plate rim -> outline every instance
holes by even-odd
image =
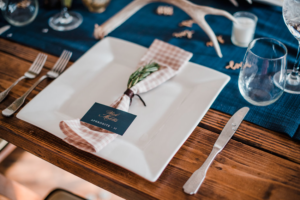
[[[173,158],[174,156],[190,136],[199,123],[205,115],[220,93],[230,80],[231,79],[229,75],[223,73],[211,68],[191,62],[189,62],[185,65],[192,64],[202,68],[205,68],[215,73],[219,73],[218,74],[223,77],[218,78],[218,80],[223,80],[222,84],[223,85],[218,88],[218,93],[217,91],[215,95],[214,93],[214,97],[211,101],[210,99],[210,104],[206,106],[208,108],[204,112],[199,114],[196,120],[197,122],[190,128],[189,129],[188,134],[186,134],[185,139],[180,142],[180,144],[177,144],[178,148],[172,150],[172,155],[170,155],[168,160],[163,163],[167,163],[160,167],[160,170],[158,170],[149,177],[136,172],[136,171],[127,168],[114,162],[92,153],[93,155],[119,166],[140,176],[149,181],[154,182],[157,180]],[[118,42],[125,43],[136,46],[136,47],[145,49],[145,50],[149,48],[147,48],[138,44],[137,44],[114,37],[105,37],[104,39],[98,42],[92,47],[82,56],[75,62],[72,65],[74,64],[83,58],[85,54],[86,54],[93,50],[94,47],[100,43],[109,40],[114,40]],[[55,136],[59,138],[58,136],[53,133],[50,132],[39,126],[35,125],[22,118],[22,111],[24,112],[27,110],[25,109],[29,103],[29,107],[31,101],[25,105],[17,114],[16,117],[34,126],[38,127]],[[45,92],[45,87],[43,90],[36,95],[33,99],[39,96],[44,90]],[[56,79],[46,86],[46,88],[50,86]],[[67,70],[71,69],[71,65]]]

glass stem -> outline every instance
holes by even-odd
[[[299,44],[298,50],[295,63],[293,69],[292,75],[297,76],[299,72],[300,64],[300,40],[299,42],[298,40]]]
[[[68,9],[66,6],[64,8],[63,6],[62,12],[61,10],[60,17],[56,20],[58,20],[60,24],[68,24],[72,23],[73,19],[73,17],[69,14]]]
[[[70,16],[68,12],[68,8],[67,7],[63,7],[62,11],[61,12],[61,17],[66,18],[68,18]]]

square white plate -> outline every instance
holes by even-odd
[[[138,98],[134,98],[129,112],[138,116],[123,136],[119,137],[95,155],[125,168],[139,175],[152,182],[156,181],[174,155],[194,130],[220,92],[230,79],[230,77],[214,70],[189,62],[178,75],[156,88],[141,95],[147,105],[145,108]],[[107,37],[95,45],[59,77],[55,80],[26,105],[18,114],[18,118],[39,127],[60,138],[66,137],[59,128],[59,121],[82,117],[95,102],[109,105],[124,93],[130,73],[134,72],[140,59],[146,52],[147,48],[115,38]]]

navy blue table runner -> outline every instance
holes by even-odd
[[[299,127],[300,123],[300,95],[295,95],[284,93],[278,101],[268,106],[262,107],[254,106],[245,101],[241,95],[238,88],[238,80],[239,70],[229,70],[225,68],[229,61],[241,62],[247,49],[234,46],[230,40],[232,25],[231,21],[223,17],[210,15],[206,17],[207,21],[217,35],[222,35],[225,40],[225,44],[220,45],[222,50],[223,58],[218,57],[213,47],[206,47],[206,43],[209,39],[202,29],[196,24],[191,28],[177,26],[181,21],[191,19],[187,14],[178,8],[174,7],[174,16],[159,16],[155,12],[158,5],[163,5],[163,3],[151,3],[143,8],[116,29],[108,35],[111,36],[149,47],[155,38],[159,39],[182,48],[193,53],[192,62],[206,66],[229,75],[231,79],[212,106],[213,109],[232,115],[236,111],[240,108],[246,106],[250,107],[250,111],[246,117],[245,120],[274,131],[285,133],[295,139],[300,139],[300,131]],[[91,13],[86,9],[80,1],[74,0],[72,10],[81,13],[84,19],[83,23],[76,29],[72,31],[60,32],[52,30],[48,25],[48,19],[60,10],[47,10],[41,5],[37,18],[30,24],[24,27],[13,27],[8,31],[1,35],[0,37],[26,45],[54,55],[59,56],[64,48],[73,52],[72,61],[75,61],[97,42],[93,37],[94,24],[101,24],[118,12],[131,1],[129,0],[112,0],[105,12],[101,14]],[[237,9],[227,0],[192,0],[196,4],[209,6],[226,10],[232,14],[238,11],[249,11],[257,15],[258,20],[255,38],[262,37],[270,37],[278,40],[284,43],[288,49],[288,68],[292,68],[297,53],[298,43],[290,33],[284,23],[280,7],[270,6],[259,4],[250,5],[239,0],[240,5]],[[187,29],[196,31],[192,39],[182,38],[174,38],[171,33],[181,31]],[[7,23],[1,15],[0,20],[0,28]],[[46,28],[50,29],[46,34],[41,31]],[[9,33],[13,34],[9,37]]]

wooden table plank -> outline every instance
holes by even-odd
[[[279,199],[284,196],[293,199],[300,198],[300,169],[298,164],[259,150],[239,142],[231,140],[224,150],[217,157],[215,161],[209,170],[206,180],[197,195],[189,196],[182,191],[182,186],[195,169],[199,168],[210,152],[218,134],[202,128],[198,126],[191,136],[177,153],[161,176],[157,182],[152,183],[122,168],[101,159],[91,154],[79,150],[56,137],[46,132],[27,123],[14,118],[5,118],[1,117],[0,120],[0,137],[80,177],[122,197],[132,199],[149,199],[153,198],[164,199],[234,199],[261,199],[267,196],[272,197],[271,199]]]
[[[40,54],[41,52],[41,51],[28,47],[18,44],[14,42],[9,41],[2,38],[0,38],[0,51],[5,52],[8,54],[12,55],[19,58],[30,62],[34,61],[39,52]],[[49,54],[47,54],[48,56],[47,60],[45,64],[45,68],[47,69],[51,69],[54,65],[57,60],[57,57]],[[73,63],[69,61],[68,66],[69,66]]]
[[[206,180],[197,194],[193,196],[185,194],[182,190],[182,186],[195,169],[200,167],[209,154],[216,139],[230,116],[210,109],[200,124],[174,157],[157,182],[152,183],[124,169],[86,152],[77,149],[51,134],[20,120],[15,117],[7,118],[0,116],[0,137],[26,150],[51,163],[122,197],[130,199],[300,199],[300,185],[299,144],[281,134],[264,129],[247,122],[243,122],[234,138],[217,157],[208,172]],[[38,52],[33,49],[0,39],[0,62],[6,64],[0,67],[0,90],[8,86],[28,69]],[[12,92],[4,102],[0,104],[1,111],[27,89],[36,80],[26,80],[15,87]],[[33,97],[50,82],[44,82],[29,96],[29,100]],[[47,64],[48,69],[52,67],[57,58],[49,55],[50,60]],[[43,69],[41,75],[46,73],[47,69]]]
[[[291,140],[288,136],[260,127],[251,123],[244,123],[238,130],[235,135],[233,139],[255,147],[278,156],[282,157],[300,164],[300,142]],[[0,38],[0,51],[4,52],[8,54],[12,55],[17,59],[14,65],[18,65],[18,63],[24,62],[23,59],[29,63],[21,69],[23,73],[16,74],[14,77],[15,79],[10,79],[11,82],[16,79],[23,74],[34,60],[39,51],[32,48],[26,47],[13,42],[8,41]],[[205,128],[215,132],[220,133],[222,129],[225,125],[231,116],[212,109],[210,109],[203,119],[199,125]],[[45,68],[48,69],[52,68],[57,59],[57,57],[48,54],[47,53],[48,57]],[[0,89],[4,89],[4,88],[9,86],[10,82],[6,83],[0,82]],[[38,91],[48,84],[44,82],[38,86]],[[10,60],[12,59],[0,59],[0,61]],[[68,67],[73,63],[69,62]],[[1,70],[0,73],[6,73]],[[45,74],[44,70],[41,74]],[[28,98],[30,100],[33,95]],[[27,83],[32,84],[32,81]],[[15,98],[19,95],[14,95]],[[14,68],[14,71],[18,70]],[[7,81],[4,78],[3,81]],[[0,57],[3,55],[1,53]]]
[[[265,151],[300,164],[300,141],[292,140],[289,136],[266,129],[258,126],[249,122],[244,122],[239,128],[235,134],[233,139],[255,147]],[[231,116],[227,114],[223,113],[210,109],[208,113],[205,116],[200,123],[200,126],[207,129],[212,130],[215,132],[220,133],[227,122]]]

